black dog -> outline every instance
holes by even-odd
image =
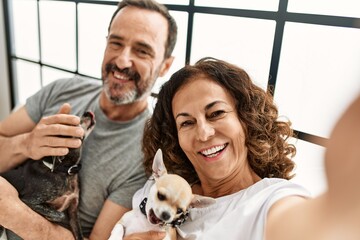
[[[79,189],[78,176],[77,174],[81,166],[79,163],[81,154],[81,148],[69,149],[69,153],[65,156],[59,157],[53,157],[49,156],[37,161],[30,159],[18,167],[0,175],[8,180],[18,191],[20,199],[36,212],[42,215],[48,220],[59,224],[71,230],[76,240],[82,240],[83,237],[78,216]],[[95,125],[95,118],[93,112],[85,112],[82,116],[80,126],[85,130],[85,135],[81,140],[85,139],[90,133]],[[7,230],[9,236],[14,234]],[[0,225],[0,237],[2,231]],[[18,237],[12,236],[16,239],[20,239]]]

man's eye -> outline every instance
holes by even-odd
[[[137,49],[137,52],[139,56],[144,57],[151,56],[150,52],[146,50],[142,49]]]
[[[109,42],[108,45],[112,48],[116,48],[116,49],[120,47],[121,47],[121,43],[117,42]]]

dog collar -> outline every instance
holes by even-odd
[[[81,164],[76,164],[69,167],[70,166],[58,166],[55,168],[54,169],[54,164],[50,163],[46,161],[43,161],[43,164],[51,170],[51,172],[58,172],[67,173],[68,175],[72,175],[76,174],[80,171],[81,167]]]
[[[147,198],[144,198],[140,204],[139,206],[140,210],[143,215],[147,216],[146,212],[146,208]]]
[[[189,214],[189,210],[184,211],[186,212],[181,213],[181,214],[178,218],[174,219],[171,223],[164,223],[164,225],[170,225],[172,227],[176,227],[182,225],[187,219]],[[147,198],[144,198],[141,202],[139,206],[141,213],[147,216],[146,212],[146,208]]]

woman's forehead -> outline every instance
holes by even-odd
[[[213,103],[219,104],[224,103],[230,105],[234,105],[235,101],[229,92],[221,85],[210,78],[202,76],[191,80],[184,84],[175,94],[172,101],[172,106],[174,114],[179,111],[186,111],[191,108],[194,109],[195,105],[196,106],[201,109],[205,110]]]

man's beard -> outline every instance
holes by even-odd
[[[105,68],[106,74],[104,80],[104,86],[105,94],[107,97],[113,104],[118,105],[130,104],[131,103],[142,100],[150,95],[153,86],[156,80],[149,81],[151,80],[146,80],[142,81],[140,76],[137,72],[133,71],[128,68],[121,70],[114,64],[107,64]],[[110,82],[106,77],[113,71],[120,72],[127,75],[134,83],[135,87],[133,88],[127,88],[126,84],[119,83],[115,82]],[[155,80],[158,75],[158,70],[155,76]],[[119,93],[116,92],[119,91]]]

